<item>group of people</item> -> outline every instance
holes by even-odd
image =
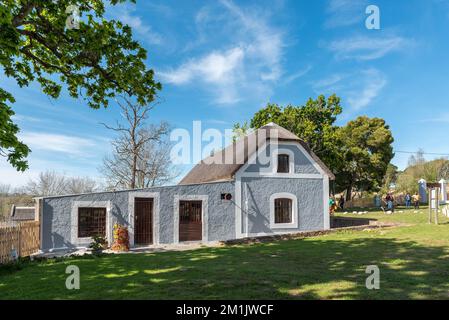
[[[410,193],[407,193],[405,197],[405,203],[407,208],[409,208],[413,205],[415,209],[419,209],[420,200],[421,200],[419,195],[417,192],[413,195],[410,195]]]
[[[417,192],[413,195],[412,195],[408,192],[407,192],[404,198],[406,208],[410,208],[413,205],[416,210],[419,209],[420,201],[420,197],[418,193]],[[395,201],[394,197],[392,193],[388,193],[385,197],[384,203],[385,202],[387,206],[386,210],[387,209],[389,211],[394,212],[394,206],[395,208],[394,201]]]
[[[416,210],[419,209],[420,201],[420,197],[417,192],[412,196],[408,191],[404,198],[406,208],[410,208],[413,205]],[[338,201],[334,197],[330,197],[329,202],[330,214],[332,214],[339,209],[344,210],[345,200],[343,196],[341,196]],[[385,210],[389,211],[394,212],[395,206],[395,199],[393,193],[387,193],[383,200],[386,205],[386,209],[382,204],[381,207],[385,212]]]

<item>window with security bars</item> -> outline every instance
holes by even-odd
[[[106,237],[106,208],[78,208],[78,237],[80,238],[98,236]]]
[[[200,201],[180,201],[180,223],[199,223],[201,222],[202,210],[202,202]]]
[[[275,199],[275,223],[283,224],[284,223],[292,223],[292,201],[291,199],[281,198],[277,198],[279,199]]]
[[[289,155],[283,154],[279,154],[278,157],[278,163],[277,172],[280,173],[289,173],[290,169],[289,168]]]

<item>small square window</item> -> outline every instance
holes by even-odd
[[[278,159],[277,168],[277,172],[280,173],[289,173],[290,171],[289,164],[290,166],[289,159],[289,155],[283,154],[279,154],[277,158]]]
[[[98,236],[106,237],[106,208],[78,208],[78,237],[80,238]]]

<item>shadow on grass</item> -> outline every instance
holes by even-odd
[[[369,238],[365,236],[357,239],[334,240],[323,238],[283,241],[256,245],[198,249],[194,251],[109,255],[98,258],[89,257],[25,264],[22,270],[0,273],[0,299],[321,299],[398,299],[429,298],[444,299],[449,298],[449,256],[444,247],[427,247],[412,241],[399,241],[392,239]],[[79,266],[81,274],[81,290],[67,290],[65,286],[65,268],[71,264]],[[380,268],[381,290],[366,290],[366,266],[375,264]]]

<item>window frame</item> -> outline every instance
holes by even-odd
[[[78,212],[77,237],[81,239],[86,238],[93,238],[93,237],[98,234],[91,234],[85,235],[86,231],[84,230],[84,234],[81,233],[81,230],[83,227],[86,228],[86,226],[83,226],[82,223],[81,215],[82,211],[83,211],[89,215],[94,215],[95,211],[99,211],[101,210],[104,215],[104,217],[100,218],[94,218],[90,217],[90,219],[101,220],[100,222],[105,224],[102,228],[97,221],[98,226],[94,226],[98,229],[99,228],[103,229],[100,235],[101,236],[105,238],[107,237],[107,208],[105,207],[83,207],[79,206],[77,210]],[[93,228],[91,227],[87,227],[88,228]]]
[[[274,201],[275,210],[274,215],[275,213],[274,223],[277,224],[288,224],[292,223],[293,219],[293,200],[289,198],[275,198]],[[277,221],[276,222],[277,218],[282,218],[289,221]],[[285,210],[287,211],[287,215],[285,214],[286,212],[277,212],[278,209]]]
[[[269,200],[270,212],[270,228],[275,229],[287,229],[298,228],[299,217],[298,216],[298,203],[297,198],[294,194],[288,193],[276,193],[271,195]],[[291,222],[287,223],[275,223],[276,210],[275,205],[276,199],[287,199],[291,200]]]
[[[285,174],[291,173],[290,156],[289,154],[285,153],[278,153],[277,156],[277,164],[276,173]],[[280,171],[280,158],[283,157],[284,159],[284,161],[282,161],[283,168],[281,168],[287,170],[285,171]]]

